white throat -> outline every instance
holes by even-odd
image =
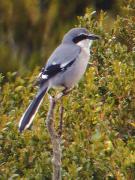
[[[92,44],[92,40],[86,39],[84,40],[83,40],[77,43],[77,45],[81,47],[86,53],[90,54],[90,48]]]

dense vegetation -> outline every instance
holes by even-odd
[[[123,180],[121,179],[131,180],[135,180],[135,19],[133,15],[135,13],[133,0],[129,4],[123,8],[123,16],[118,16],[114,22],[110,22],[110,27],[105,28],[108,21],[107,15],[102,11],[96,19],[90,15],[91,11],[88,9],[84,17],[79,17],[79,26],[87,27],[90,31],[101,35],[101,41],[93,43],[92,57],[86,73],[79,86],[75,88],[71,94],[64,98],[64,105],[65,109],[64,118],[64,124],[62,148],[63,157],[62,158],[62,175],[64,180],[75,179],[94,179],[96,180],[111,179]],[[39,70],[37,67],[33,72],[34,73],[20,76],[17,72],[9,73],[4,77],[1,73],[0,80],[0,86],[1,90],[0,99],[0,150],[0,179],[16,179],[20,178],[25,179],[51,179],[52,168],[51,163],[51,158],[52,150],[47,130],[45,124],[46,115],[48,108],[47,96],[35,119],[32,130],[19,134],[17,128],[19,119],[27,106],[34,95],[37,88],[33,86]],[[56,112],[56,122],[58,118],[58,106]]]
[[[4,73],[8,71],[18,71],[22,73],[22,74],[32,69],[37,65],[44,64],[48,57],[56,46],[60,41],[64,33],[69,29],[74,26],[76,20],[76,16],[84,14],[86,7],[92,6],[97,9],[97,13],[101,9],[108,10],[114,16],[119,13],[121,13],[120,7],[121,3],[121,0],[110,0],[108,3],[108,0],[75,0],[70,3],[68,1],[56,0],[13,0],[15,1],[7,0],[1,0],[0,5],[0,72]]]

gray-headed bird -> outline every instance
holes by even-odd
[[[85,28],[74,28],[65,34],[61,43],[54,51],[48,60],[45,66],[39,75],[39,89],[37,94],[24,113],[19,123],[19,131],[21,132],[25,129],[29,128],[30,127],[35,116],[41,104],[46,93],[50,88],[59,87],[63,87],[63,92],[65,92],[73,88],[75,84],[77,84],[85,72],[87,67],[90,56],[90,48],[92,44],[93,40],[95,40],[99,39],[99,36],[89,33],[87,29]]]

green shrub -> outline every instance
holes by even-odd
[[[106,179],[135,179],[135,37],[135,31],[134,16],[127,14],[122,17],[118,17],[109,29],[104,28],[108,22],[107,15],[103,12],[100,13],[97,20],[90,15],[91,11],[88,10],[84,17],[79,17],[80,26],[86,27],[91,31],[101,35],[101,41],[94,43],[92,53],[93,55],[86,73],[79,85],[69,96],[64,98],[65,113],[64,114],[64,127],[62,147],[63,156],[62,161],[63,168],[62,173],[63,179],[95,179],[99,180]],[[16,73],[9,73],[4,77],[0,75],[1,92],[0,97],[0,130],[0,179],[6,179],[10,178],[15,179],[21,178],[26,179],[51,179],[52,168],[51,163],[51,159],[52,149],[49,136],[45,124],[46,115],[48,108],[47,96],[39,112],[36,117],[31,131],[27,131],[20,135],[17,129],[19,119],[35,93],[36,89],[33,84],[40,69],[36,69],[33,73],[21,77]],[[58,120],[58,106],[55,113]],[[127,11],[128,6],[126,9],[126,13],[131,11]]]

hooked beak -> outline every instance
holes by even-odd
[[[88,37],[88,39],[93,40],[99,40],[100,38],[100,36],[92,34],[89,34]]]

